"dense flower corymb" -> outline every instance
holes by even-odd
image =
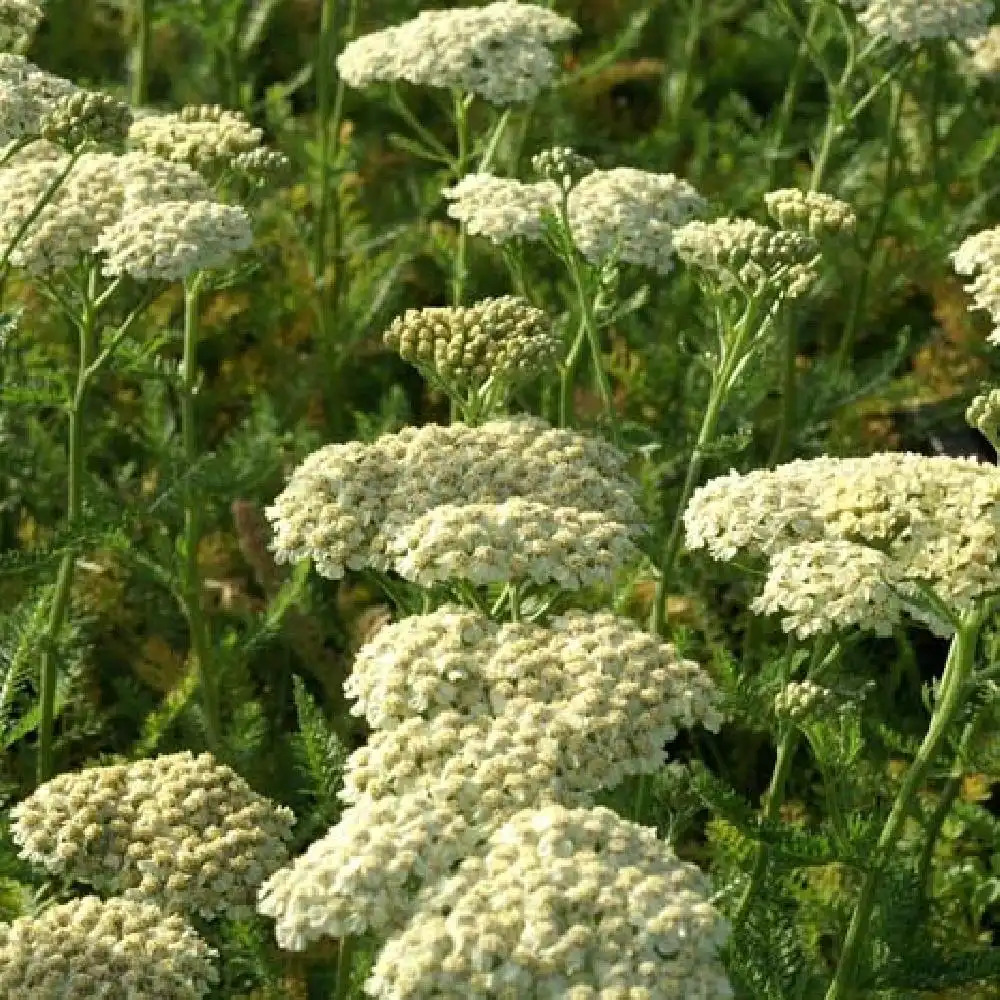
[[[853,233],[856,227],[856,214],[850,205],[825,193],[790,188],[772,191],[763,196],[768,212],[781,228],[804,232],[817,239]]]
[[[882,632],[903,609],[941,632],[948,628],[921,597],[921,588],[931,588],[937,601],[953,614],[969,609],[976,600],[1000,588],[1000,473],[995,466],[969,459],[884,452],[865,458],[797,460],[774,469],[718,477],[695,491],[684,514],[688,547],[706,548],[715,559],[731,560],[741,553],[765,557],[779,573],[771,583],[766,602],[791,615],[790,627],[810,632],[837,627],[832,613],[839,608],[842,625],[857,624]]]
[[[987,312],[995,327],[987,339],[993,345],[1000,346],[1000,226],[967,237],[951,257],[957,274],[972,277],[972,281],[964,289],[973,297],[974,308]]]
[[[635,499],[636,485],[625,471],[625,457],[607,442],[571,431],[554,429],[536,418],[519,417],[471,427],[460,424],[408,428],[370,443],[331,444],[310,455],[294,472],[286,488],[266,512],[276,531],[272,547],[279,562],[313,559],[320,574],[339,579],[347,568],[399,569],[391,552],[395,540],[432,509],[447,504],[497,504],[516,498],[556,507],[572,506],[578,510],[596,512],[638,534],[643,520]]]
[[[607,808],[573,809],[553,805],[521,811],[493,834],[483,856],[466,858],[454,874],[421,892],[418,911],[404,930],[391,937],[377,960],[365,988],[370,994],[400,1000],[476,994],[485,998],[524,996],[597,1000],[603,996],[640,996],[649,1000],[675,1000],[684,997],[724,1000],[734,996],[718,955],[728,936],[728,925],[711,903],[708,879],[692,865],[680,861],[654,831],[625,821]]]
[[[174,201],[139,207],[127,213],[101,233],[96,242],[95,250],[105,255],[103,273],[108,276],[127,274],[139,281],[175,281],[197,271],[221,267],[252,242],[252,226],[248,214],[240,207],[201,200],[197,201]]]
[[[860,22],[875,38],[885,38],[897,44],[916,45],[929,39],[944,38],[963,40],[978,37],[985,32],[994,8],[994,0],[870,0],[858,16]]]
[[[116,1000],[202,1000],[218,977],[212,962],[217,953],[177,916],[167,916],[156,906],[123,899],[103,900],[90,896],[49,908],[36,917],[21,917],[8,924],[0,924],[0,1000],[94,1000],[97,996]]]
[[[43,17],[43,9],[33,0],[0,0],[0,52],[8,52],[26,47]]]
[[[290,811],[257,794],[230,768],[217,764],[210,755],[184,752],[126,764],[91,768],[55,777],[14,808],[12,834],[24,858],[104,891],[209,918],[223,914],[237,919],[248,914],[258,885],[285,861],[294,818]]]
[[[541,240],[544,232],[544,217],[546,212],[555,212],[558,208],[561,193],[555,183],[550,181],[527,183],[512,178],[501,178],[486,173],[468,174],[455,185],[444,189],[443,195],[450,202],[447,215],[465,224],[469,234],[484,236],[496,244],[520,237],[533,241]]]
[[[614,253],[623,261],[648,267],[660,273],[671,271],[674,252],[673,232],[704,209],[705,203],[693,186],[671,174],[657,174],[630,168],[621,167],[610,170],[596,170],[587,174],[569,192],[567,206],[570,227],[575,243],[590,262],[599,263]]]
[[[479,7],[425,11],[409,22],[357,38],[346,47],[337,60],[337,69],[349,86],[365,87],[375,83],[402,81],[420,85],[472,92],[495,104],[531,101],[552,82],[557,67],[549,46],[569,40],[579,29],[568,19],[537,5],[502,0]]]
[[[39,135],[43,117],[54,108],[60,99],[78,92],[79,88],[67,80],[44,71],[21,56],[0,51],[0,142],[5,144],[18,139]]]

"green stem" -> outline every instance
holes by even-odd
[[[137,107],[146,104],[148,97],[149,69],[151,46],[152,25],[154,0],[133,0],[133,12],[134,18],[132,47],[129,64],[129,80],[130,103]]]
[[[560,378],[559,415],[560,427],[570,427],[573,420],[573,407],[572,392],[577,364],[587,337],[585,326],[581,317],[578,332],[564,361]]]
[[[78,330],[79,341],[76,388],[68,404],[68,464],[66,525],[71,528],[80,518],[82,510],[85,441],[83,431],[84,409],[92,376],[91,361],[97,324],[97,312],[93,305],[97,295],[98,272],[95,264],[91,270],[85,298],[78,316],[72,318]],[[37,762],[37,780],[40,785],[52,775],[57,646],[67,615],[77,554],[76,546],[71,543],[62,557],[59,568],[47,627],[41,642],[39,748]]]
[[[336,983],[332,1000],[347,1000],[350,992],[351,976],[351,962],[354,939],[350,937],[343,937],[339,939],[336,973]]]
[[[895,164],[899,142],[899,127],[901,116],[903,91],[901,86],[894,81],[890,85],[891,90],[890,107],[886,152],[886,162],[880,206],[864,254],[859,278],[835,358],[835,371],[842,373],[852,352],[859,324],[863,316],[874,258],[888,215],[895,188],[896,176]]]
[[[457,157],[454,169],[455,180],[460,180],[467,168],[470,154],[470,138],[468,112],[469,103],[468,96],[457,90],[453,96],[455,124],[457,143]],[[454,262],[452,282],[452,305],[461,306],[465,297],[467,278],[467,250],[468,236],[466,223],[462,222],[459,227]]]
[[[188,479],[183,490],[184,508],[182,587],[185,614],[188,620],[191,649],[198,671],[206,729],[210,748],[215,748],[219,742],[219,714],[217,680],[213,672],[210,630],[202,608],[202,584],[198,559],[198,552],[201,535],[200,498],[195,484]],[[197,437],[197,355],[200,321],[200,298],[202,275],[198,273],[184,281],[184,323],[180,394],[183,454],[189,474],[199,459]]]
[[[315,67],[317,118],[317,130],[316,141],[318,156],[318,198],[313,243],[312,265],[314,280],[319,288],[323,290],[327,256],[327,236],[331,208],[330,163],[332,126],[331,109],[333,101],[332,78],[335,71],[334,52],[339,31],[341,0],[322,0],[319,34]]]
[[[676,93],[672,105],[671,118],[674,132],[678,131],[678,123],[684,111],[688,101],[698,48],[703,28],[704,14],[704,0],[693,0],[683,50],[683,61],[676,87]]]
[[[966,700],[979,632],[986,616],[985,609],[976,609],[964,615],[959,628],[952,640],[939,691],[939,697],[922,743],[899,788],[874,850],[871,864],[865,876],[860,895],[853,912],[834,977],[825,996],[825,1000],[845,1000],[852,995],[857,977],[857,968],[860,949],[866,940],[883,871],[890,860],[917,795],[948,731],[954,722]]]
[[[696,442],[688,461],[687,470],[670,531],[660,558],[650,629],[655,634],[661,634],[666,623],[666,609],[668,581],[679,551],[683,522],[683,513],[698,481],[704,461],[706,449],[714,437],[725,399],[728,394],[726,380],[717,376],[713,381],[713,385]]]
[[[785,785],[799,740],[800,732],[799,727],[791,723],[785,730],[778,744],[776,759],[771,778],[763,800],[762,817],[764,821],[772,822],[777,819],[778,813],[784,798]],[[767,844],[761,843],[757,845],[755,857],[749,880],[731,919],[734,925],[742,922],[766,872],[770,856]]]
[[[927,824],[926,839],[917,865],[917,880],[923,891],[925,896],[929,894],[932,861],[935,849],[945,821],[961,791],[965,764],[976,741],[988,713],[980,711],[964,727],[949,776],[942,790],[940,799]]]

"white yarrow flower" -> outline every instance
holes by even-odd
[[[466,175],[455,185],[444,189],[443,195],[450,202],[447,213],[450,217],[466,224],[468,233],[486,237],[496,244],[520,237],[533,241],[541,240],[544,230],[543,223],[545,212],[557,212],[561,196],[559,188],[552,180],[529,183],[510,178],[502,178],[483,173]]]
[[[252,240],[252,226],[248,215],[242,208],[208,201],[173,201],[137,208],[127,213],[115,224],[102,232],[96,244],[96,252],[106,254],[102,272],[108,276],[129,275],[139,281],[175,281],[197,271],[221,267],[232,257],[248,247]]]
[[[337,60],[337,68],[348,85],[361,88],[372,84],[398,81],[474,93],[497,105],[530,101],[551,84],[557,67],[549,46],[568,40],[579,30],[572,21],[537,5],[502,0],[479,7],[425,11],[409,22],[360,37],[347,45]]]
[[[859,21],[873,37],[886,39],[897,44],[916,45],[931,39],[945,39],[966,40],[980,36],[985,32],[994,9],[994,0],[870,0],[858,16]]]
[[[1000,226],[967,237],[952,256],[953,266],[958,274],[973,278],[964,288],[972,297],[975,309],[987,312],[995,327],[987,338],[988,342],[1000,347]]]

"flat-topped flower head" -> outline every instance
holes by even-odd
[[[175,198],[208,197],[209,193],[204,181],[188,167],[159,160],[141,152],[119,156],[109,153],[83,153],[43,209],[35,215],[39,201],[71,164],[67,153],[52,153],[48,146],[44,155],[0,169],[0,246],[8,246],[25,222],[35,216],[10,255],[11,264],[34,274],[45,274],[76,266],[82,258],[95,252],[102,234],[121,220],[126,211],[171,196]]]
[[[42,8],[35,0],[0,0],[0,52],[12,52],[19,51],[27,47],[44,15]]]
[[[243,208],[205,200],[195,201],[171,201],[138,207],[125,213],[116,223],[103,230],[96,243],[95,250],[104,255],[103,272],[106,276],[128,275],[139,281],[177,281],[195,272],[222,267],[251,244],[253,224]]]
[[[19,139],[40,135],[44,117],[53,110],[61,99],[79,92],[79,88],[67,80],[40,69],[22,56],[7,52],[0,52],[0,144],[6,144]]]
[[[0,924],[0,1000],[93,1000],[98,997],[119,997],[131,1000],[202,1000],[219,979],[213,963],[218,954],[179,917],[164,914],[157,906],[119,898],[103,901],[90,895],[46,909],[40,915],[20,917],[8,924]]]
[[[98,890],[152,903],[164,910],[195,914],[210,919],[222,915],[239,920],[248,915],[258,886],[287,859],[287,846],[294,818],[290,811],[255,793],[232,769],[216,763],[210,755],[184,752],[126,764],[92,768],[63,774],[45,783],[12,810],[12,837],[21,847],[21,856],[67,878],[93,885]]]
[[[766,193],[764,199],[768,212],[781,228],[805,233],[819,240],[854,233],[857,221],[855,212],[849,204],[825,193],[791,188],[785,188]]]
[[[263,136],[262,130],[250,124],[242,113],[226,109],[216,105],[187,106],[176,113],[144,116],[134,122],[129,133],[129,141],[136,148],[174,162],[184,163],[201,173],[213,178],[232,167],[237,157],[251,153],[260,147]]]
[[[101,145],[117,145],[124,141],[132,121],[132,111],[126,103],[108,94],[81,90],[58,99],[53,107],[46,114],[41,123],[41,134],[43,138],[70,151],[75,150],[86,142]]]
[[[729,934],[728,924],[710,902],[711,888],[707,879],[695,866],[680,861],[652,829],[632,824],[605,808],[575,809],[552,805],[520,811],[492,835],[483,855],[465,859],[455,873],[421,892],[417,912],[406,928],[389,938],[364,987],[369,994],[407,999],[475,995],[487,998],[530,996],[599,1000],[601,996],[640,996],[653,1000],[674,1000],[679,997],[727,1000],[734,995],[718,955]]]
[[[589,158],[578,153],[570,147],[553,147],[534,155],[531,160],[532,169],[541,177],[558,185],[562,190],[567,191],[584,177],[596,169],[596,164]]]
[[[885,39],[896,44],[917,45],[930,39],[945,39],[966,40],[980,36],[985,32],[994,9],[994,0],[869,0],[857,19],[873,37]]]
[[[773,706],[776,716],[800,723],[835,708],[838,700],[835,692],[810,680],[787,683],[775,697]]]
[[[972,281],[964,288],[972,297],[975,309],[987,312],[995,327],[987,338],[988,342],[1000,347],[1000,226],[967,237],[951,257],[956,272],[961,275],[972,277]]]
[[[408,310],[394,320],[384,335],[385,343],[397,350],[402,357],[444,384],[448,390],[459,397],[465,397],[470,390],[479,390],[489,383],[511,386],[534,379],[555,367],[562,345],[547,314],[516,295],[481,300],[469,307],[445,307]]]
[[[479,7],[424,11],[411,21],[360,37],[347,45],[337,60],[337,68],[348,86],[363,88],[373,84],[403,81],[416,85],[459,90],[475,94],[496,105],[532,101],[553,82],[557,66],[550,47],[571,39],[579,29],[572,21],[545,8],[531,4],[502,0]]]
[[[596,170],[587,174],[570,191],[567,202],[569,222],[573,238],[581,253],[592,263],[598,264],[613,255],[626,262],[648,267],[660,273],[668,273],[673,267],[674,246],[673,237],[676,229],[704,210],[705,203],[693,186],[671,174],[659,174],[622,167],[609,170]]]
[[[544,223],[546,213],[554,213],[558,210],[560,195],[558,186],[551,181],[527,183],[514,179],[496,177],[487,173],[468,174],[455,185],[444,189],[443,195],[449,201],[448,216],[465,224],[469,234],[483,236],[498,244],[517,238],[535,241],[542,239],[545,230]]]
[[[771,299],[794,299],[807,293],[818,279],[816,264],[819,246],[808,234],[784,230],[776,230],[748,219],[721,218],[709,222],[693,221],[674,232],[674,242],[678,256],[704,280],[722,289],[737,289],[746,297],[765,297]]]
[[[791,627],[800,630],[841,615],[882,632],[903,609],[937,631],[948,631],[935,610],[941,604],[954,615],[968,609],[984,596],[1000,590],[1000,472],[992,465],[971,459],[884,452],[865,458],[797,460],[774,469],[718,477],[695,491],[684,514],[688,548],[706,548],[714,558],[728,561],[743,553],[768,559],[777,573],[770,583],[766,603],[793,616]],[[920,593],[928,587],[937,600],[928,605]],[[895,596],[888,599],[880,581],[890,584]],[[799,585],[800,608],[795,606],[793,594]],[[844,587],[835,608],[833,603],[838,586]],[[850,543],[870,551],[865,554],[842,543]],[[803,548],[803,543],[822,543],[821,547]]]
[[[965,413],[966,421],[972,428],[979,430],[989,441],[994,442],[1000,439],[1000,397],[1000,387],[975,397],[969,405]]]
[[[430,425],[383,436],[369,445],[356,442],[326,446],[308,457],[293,474],[286,488],[266,511],[275,533],[272,549],[280,563],[312,558],[320,575],[337,579],[349,568],[398,569],[392,546],[422,516],[445,504],[498,504],[517,498],[553,507],[573,507],[579,511],[596,512],[636,533],[642,529],[642,516],[636,501],[637,485],[625,471],[625,456],[605,441],[573,431],[554,429],[535,417],[489,421],[475,428],[458,423],[445,427]]]

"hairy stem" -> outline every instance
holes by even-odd
[[[211,634],[202,607],[202,584],[198,556],[201,533],[200,500],[196,486],[188,477],[183,489],[184,507],[182,585],[184,612],[188,621],[191,650],[198,673],[208,741],[212,749],[219,744],[220,721],[217,682],[213,669]],[[200,319],[200,298],[202,275],[197,274],[185,280],[183,351],[180,373],[182,441],[187,477],[191,473],[198,459],[197,416],[197,355]]]
[[[923,741],[899,788],[874,850],[871,865],[865,876],[859,897],[853,912],[834,977],[825,996],[825,1000],[845,1000],[852,995],[857,978],[859,953],[867,936],[883,871],[890,860],[918,792],[948,732],[966,700],[978,637],[986,614],[985,610],[976,609],[965,614],[952,641],[940,685],[939,696]]]

